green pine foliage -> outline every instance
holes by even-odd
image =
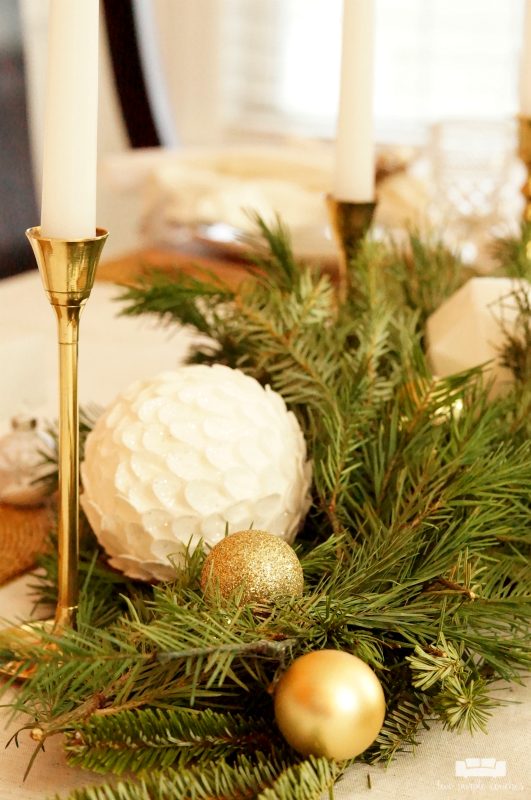
[[[142,709],[121,712],[107,716],[93,716],[67,732],[65,748],[71,765],[102,772],[112,772],[121,776],[127,769],[133,772],[182,768],[191,764],[199,766],[244,753],[252,756],[258,751],[271,754],[282,750],[283,740],[270,721],[265,719],[251,720],[240,715],[220,714],[207,709],[198,714],[188,709],[176,708],[166,711],[159,709]]]
[[[516,288],[508,297],[502,299],[500,311],[504,330],[504,342],[501,354],[501,364],[511,370],[520,388],[531,385],[531,300],[526,289],[525,283],[518,280]],[[509,326],[505,323],[504,314],[507,307],[517,312],[513,325]]]
[[[495,241],[492,250],[493,255],[498,264],[498,273],[502,276],[514,278],[521,278],[529,280],[531,277],[531,222],[525,220],[521,223],[519,235],[499,239]]]
[[[269,250],[261,249],[236,292],[206,273],[204,281],[155,273],[123,293],[124,314],[155,314],[164,324],[183,323],[211,338],[190,354],[190,361],[235,366],[279,391],[300,421],[314,466],[313,505],[296,543],[305,576],[305,596],[240,607],[237,594],[228,600],[207,601],[198,586],[205,555],[197,548],[173,583],[152,586],[133,582],[111,570],[87,525],[82,546],[82,589],[78,631],[44,635],[38,644],[28,639],[0,640],[0,664],[14,661],[32,672],[15,697],[14,710],[32,714],[32,735],[40,745],[53,734],[64,733],[70,763],[104,773],[134,773],[135,777],[72,795],[80,800],[143,800],[148,798],[259,798],[290,800],[319,798],[346,766],[298,756],[282,739],[275,724],[271,696],[282,672],[297,656],[321,648],[341,649],[359,656],[377,672],[386,693],[388,716],[378,740],[361,758],[370,761],[390,758],[421,743],[423,730],[437,719],[453,731],[484,729],[497,701],[490,691],[493,680],[516,680],[531,664],[531,477],[530,398],[523,375],[514,389],[492,401],[481,369],[438,381],[432,376],[423,352],[424,320],[464,279],[461,263],[438,243],[425,244],[412,233],[409,249],[367,241],[350,267],[347,298],[340,303],[332,279],[313,267],[298,264],[292,256],[287,233],[280,225],[273,232],[260,223]],[[48,556],[39,590],[42,601],[53,602],[57,571],[55,557]]]
[[[418,230],[411,228],[406,244],[399,244],[392,240],[386,259],[386,290],[388,294],[393,293],[398,304],[404,305],[419,316],[420,326],[424,325],[427,319],[442,303],[446,299],[452,295],[474,274],[473,270],[462,263],[458,254],[449,250],[437,235],[432,232],[424,236]]]
[[[247,800],[252,797],[261,800],[319,800],[326,791],[331,788],[340,771],[336,765],[323,759],[310,758],[304,762],[291,764],[258,754],[254,762],[242,756],[232,766],[223,761],[199,768],[176,771],[170,769],[164,773],[157,772],[139,780],[128,780],[115,784],[72,792],[72,800],[211,800],[215,798],[222,800]]]

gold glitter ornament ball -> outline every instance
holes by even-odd
[[[275,693],[275,716],[281,732],[289,744],[302,755],[324,757],[341,761],[355,757],[366,750],[375,740],[383,725],[385,714],[385,699],[381,684],[373,670],[359,658],[343,651],[331,650],[322,650],[309,653],[295,660],[280,680]]]
[[[291,546],[278,537],[267,532],[258,530],[245,530],[228,535],[212,549],[207,558],[201,576],[201,587],[204,592],[215,591],[217,586],[222,597],[227,598],[237,589],[244,587],[240,602],[241,606],[252,602],[267,601],[276,596],[301,596],[303,592],[303,573],[299,560]]]

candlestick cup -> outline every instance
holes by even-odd
[[[357,254],[362,241],[372,223],[377,202],[353,202],[339,200],[328,194],[327,202],[333,234],[340,249],[339,270],[339,293],[341,298],[345,299],[347,288],[347,272],[348,264]]]

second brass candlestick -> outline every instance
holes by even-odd
[[[334,236],[340,248],[339,271],[339,295],[342,300],[346,297],[347,287],[347,272],[348,264],[356,255],[363,239],[371,225],[376,207],[376,202],[353,202],[339,200],[328,194],[327,203]]]
[[[527,222],[531,222],[531,118],[522,116],[519,119],[519,132],[518,155],[525,165],[527,170],[527,178],[522,190],[525,200],[524,218]]]
[[[43,237],[39,228],[30,228],[27,234],[35,255],[47,296],[56,314],[58,329],[59,357],[59,508],[58,531],[59,565],[59,596],[54,628],[75,627],[78,600],[79,516],[79,420],[78,397],[78,359],[79,319],[92,289],[99,258],[108,235],[106,230],[98,229],[94,238],[70,241]]]

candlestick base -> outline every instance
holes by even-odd
[[[346,296],[348,281],[347,274],[348,264],[358,253],[361,243],[370,227],[372,222],[377,202],[353,202],[339,200],[328,194],[327,202],[331,224],[334,236],[340,248],[339,279],[339,293],[343,300]]]
[[[16,651],[17,645],[29,647],[41,645],[44,639],[49,647],[54,647],[49,638],[55,631],[55,619],[37,621],[8,628],[0,632],[0,649],[10,653],[12,648]],[[24,662],[14,660],[3,664],[0,668],[0,675],[22,681],[30,679],[35,671],[35,666],[24,667]]]
[[[518,155],[526,167],[528,174],[526,181],[521,190],[526,202],[523,216],[526,222],[531,222],[531,117],[519,116],[519,134]]]

